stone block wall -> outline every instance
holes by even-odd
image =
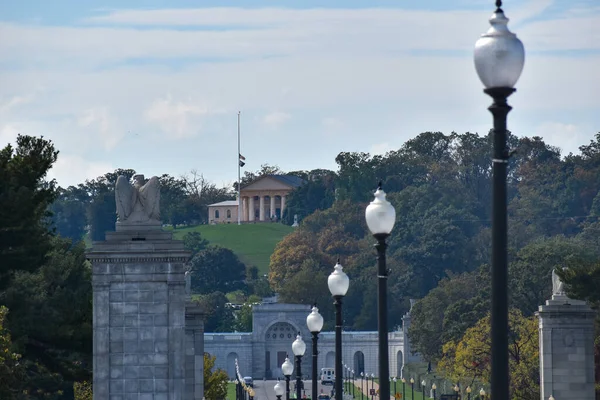
[[[94,341],[93,345],[94,389],[94,400],[183,400],[185,377],[185,302],[184,263],[189,258],[181,242],[173,241],[169,232],[153,231],[146,235],[142,232],[108,232],[106,241],[95,243],[88,256],[93,266],[93,305]]]

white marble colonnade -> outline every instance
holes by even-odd
[[[266,221],[276,218],[276,211],[279,207],[279,219],[283,215],[286,204],[286,194],[276,192],[270,193],[266,192],[264,193],[258,193],[249,196],[242,194],[242,209],[241,220],[245,222]],[[256,212],[258,210],[258,217],[257,219]],[[258,202],[258,209],[257,207],[257,200]]]

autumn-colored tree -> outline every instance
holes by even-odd
[[[511,309],[509,315],[509,365],[511,383],[510,394],[512,400],[539,400],[539,359],[538,322],[535,317],[525,318],[517,309]],[[468,329],[460,341],[451,341],[443,345],[443,357],[437,366],[455,381],[476,380],[489,384],[491,371],[491,353],[490,316],[488,315],[476,323],[473,327]]]
[[[227,374],[224,370],[220,369],[213,370],[215,363],[216,357],[204,352],[204,398],[207,400],[221,400],[226,398],[228,378]]]

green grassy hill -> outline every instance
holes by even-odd
[[[246,224],[240,225],[234,224],[202,225],[186,228],[177,229],[174,233],[175,239],[182,239],[186,233],[195,231],[200,232],[203,238],[207,240],[212,244],[231,249],[240,259],[247,266],[255,265],[259,270],[260,275],[268,273],[270,257],[273,252],[276,245],[284,236],[293,231],[293,227],[277,223],[265,223],[263,224]]]

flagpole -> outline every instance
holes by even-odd
[[[237,118],[238,126],[238,132],[237,130],[238,138],[238,156],[237,160],[238,170],[238,210],[237,214],[238,220],[238,225],[241,225],[242,204],[241,189],[241,168],[240,157],[241,153],[240,142],[240,111],[238,111],[238,120]]]

